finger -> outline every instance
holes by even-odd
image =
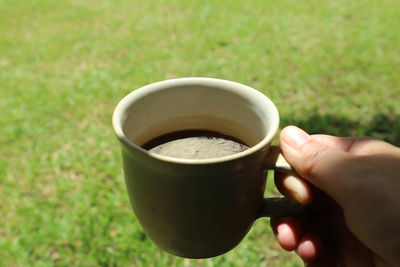
[[[349,182],[353,181],[353,177],[361,174],[357,172],[362,168],[357,168],[356,160],[356,156],[341,150],[332,148],[320,143],[302,130],[293,126],[289,126],[282,130],[280,137],[280,141],[282,152],[286,159],[304,179],[315,185],[324,191],[338,202],[343,203],[347,201],[351,195],[348,189],[350,188]]]
[[[380,153],[399,153],[399,148],[392,145],[381,140],[371,138],[367,137],[337,137],[328,135],[316,134],[311,136],[314,140],[331,148],[337,149],[348,152],[355,155],[368,155]]]
[[[270,223],[273,230],[281,247],[287,251],[291,251],[296,249],[301,235],[301,225],[296,219],[292,218],[282,218],[278,219],[271,219]]]
[[[358,140],[368,139],[367,138],[361,137],[338,137],[329,135],[317,134],[313,134],[315,135],[311,135],[311,137],[320,143],[325,145],[331,148],[337,149],[348,152],[351,151],[354,146],[359,142]]]
[[[337,246],[329,240],[322,241],[321,236],[314,233],[305,234],[303,238],[299,241],[299,245],[296,251],[299,256],[306,262],[306,267],[320,267],[341,266],[344,264],[338,264],[339,255],[337,250]],[[358,265],[361,266],[370,266],[368,265]]]
[[[283,195],[296,201],[302,204],[307,204],[311,203],[312,199],[312,191],[308,183],[301,178],[284,173],[280,172],[275,172],[275,176],[274,178],[276,187]]]
[[[320,242],[315,236],[311,236],[309,235],[301,238],[298,245],[297,250],[298,255],[306,262],[312,262],[316,260],[320,255],[322,250]]]

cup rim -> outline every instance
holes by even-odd
[[[166,162],[178,164],[193,165],[200,165],[227,162],[246,157],[262,149],[270,144],[278,131],[279,125],[279,114],[275,105],[266,95],[251,87],[235,82],[222,79],[203,77],[185,77],[165,80],[152,83],[136,89],[121,99],[114,110],[112,118],[112,123],[115,134],[119,140],[130,148],[138,151],[152,158]],[[272,111],[272,117],[270,129],[264,138],[255,145],[244,151],[230,155],[220,157],[204,159],[189,159],[175,158],[152,153],[133,143],[124,133],[121,122],[124,115],[124,111],[137,99],[144,95],[158,90],[167,87],[191,84],[203,84],[205,83],[218,87],[220,85],[230,85],[234,91],[235,90],[245,89],[250,94],[254,94],[265,100],[266,104],[270,106]]]

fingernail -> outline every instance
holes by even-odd
[[[312,196],[310,188],[304,180],[299,178],[298,177],[289,175],[283,179],[283,185],[289,192],[293,199],[297,201],[302,204],[308,204],[311,202]]]
[[[310,136],[304,131],[297,127],[293,126],[289,126],[284,129],[283,134],[283,139],[287,144],[295,149],[298,149],[305,143],[310,139]]]
[[[290,233],[291,229],[290,228],[287,224],[280,224],[279,226],[278,224],[277,231],[277,235],[280,236]]]

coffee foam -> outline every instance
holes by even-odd
[[[201,159],[216,158],[230,155],[241,152],[249,148],[247,146],[234,141],[222,138],[210,137],[188,137],[186,138],[170,141],[155,147],[149,150],[149,152],[175,158],[190,159]]]

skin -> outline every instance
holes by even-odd
[[[295,126],[288,126],[281,132],[280,141],[282,152],[286,159],[306,182],[299,183],[297,178],[283,173],[276,173],[275,181],[279,190],[285,195],[307,205],[302,212],[290,218],[283,218],[271,219],[271,226],[282,248],[289,251],[295,250],[308,266],[400,266],[400,149],[383,141],[363,137],[349,138],[342,138],[325,135],[309,135]]]

